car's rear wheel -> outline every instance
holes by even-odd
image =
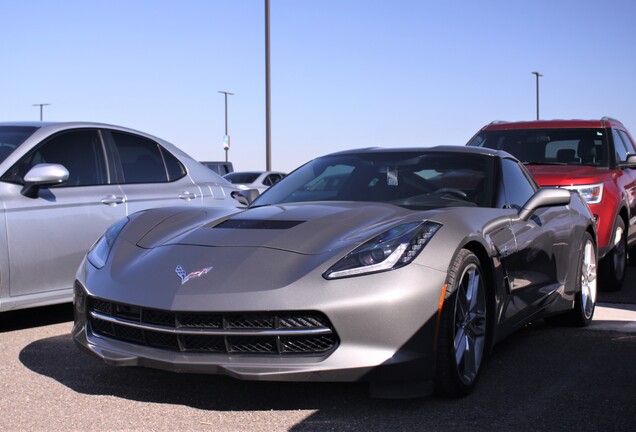
[[[596,248],[592,236],[586,232],[584,237],[583,246],[579,258],[576,292],[574,305],[573,309],[563,314],[546,318],[549,323],[579,326],[586,326],[590,324],[593,318],[596,303],[597,291],[597,261]]]
[[[618,215],[611,241],[612,248],[602,260],[600,264],[601,288],[605,291],[616,291],[621,289],[626,274],[627,258],[627,235],[623,219]]]
[[[444,302],[441,313],[438,334],[436,382],[436,392],[441,395],[458,397],[469,394],[475,386],[486,350],[487,328],[487,307],[485,281],[479,259],[470,250],[462,249],[458,254],[449,269],[446,285],[447,292],[453,293]]]

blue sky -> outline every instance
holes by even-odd
[[[544,75],[540,80],[540,110],[542,118],[599,118],[606,115],[618,118],[636,135],[636,3],[632,0],[483,0],[384,0],[271,0],[272,169],[290,171],[311,158],[334,151],[369,146],[431,146],[441,144],[464,144],[480,127],[493,120],[524,120],[536,117],[534,70]],[[88,1],[0,0],[0,45],[4,61],[0,73],[0,121],[39,119],[39,109],[31,105],[45,102],[44,119],[55,121],[89,120],[116,124],[142,130],[169,140],[199,160],[223,160],[224,100],[219,89],[236,93],[229,98],[230,159],[238,170],[265,169],[265,83],[264,0],[126,0]]]

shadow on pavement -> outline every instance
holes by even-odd
[[[44,326],[72,321],[73,319],[73,308],[72,303],[66,303],[57,305],[11,311],[0,313],[0,333]]]
[[[580,329],[551,327],[540,322],[526,327],[498,345],[484,366],[476,392],[466,398],[454,400],[433,397],[411,400],[378,400],[369,398],[366,385],[358,383],[296,383],[246,382],[220,376],[177,374],[150,369],[110,367],[79,351],[67,335],[38,340],[25,347],[20,354],[20,362],[36,373],[50,377],[76,392],[88,395],[107,395],[137,401],[188,406],[198,409],[222,411],[285,410],[313,410],[317,411],[291,429],[297,431],[353,430],[372,431],[427,429],[432,430],[636,430],[636,419],[633,415],[633,402],[636,398],[636,369],[632,367],[636,354],[636,335],[605,332],[592,332]]]

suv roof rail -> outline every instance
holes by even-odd
[[[614,118],[606,116],[605,116],[600,119],[603,121],[609,121],[617,123],[621,125],[623,125],[624,124],[620,121]]]
[[[491,121],[490,124],[499,124],[508,123],[508,121],[502,120],[493,120],[495,121]]]

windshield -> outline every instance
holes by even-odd
[[[454,206],[491,207],[493,199],[493,157],[460,153],[387,151],[332,155],[316,159],[299,168],[272,187],[254,202],[252,206],[314,201],[360,201],[389,203],[413,209],[427,209]]]
[[[38,127],[28,126],[0,126],[0,164],[21,144],[38,129]]]
[[[471,140],[467,145],[485,147],[505,151],[511,154],[525,164],[562,165],[584,165],[608,168],[609,167],[607,138],[604,129],[578,128],[561,128],[557,129],[526,129],[482,131]]]
[[[224,178],[230,182],[234,184],[253,183],[259,177],[260,173],[258,172],[235,172],[224,175]]]

